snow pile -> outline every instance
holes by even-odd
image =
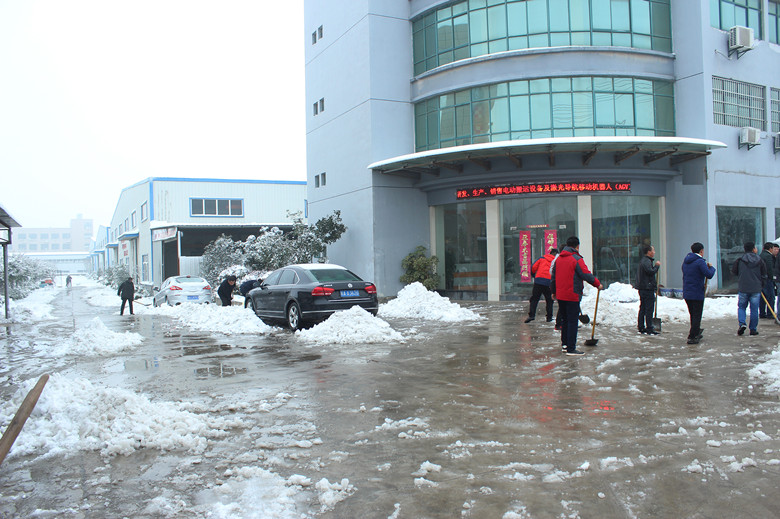
[[[330,483],[326,478],[322,478],[315,486],[319,493],[319,501],[321,505],[321,512],[324,512],[334,507],[338,502],[342,501],[354,493],[357,489],[351,484],[347,478],[343,478],[340,483],[338,482]]]
[[[119,333],[109,330],[99,317],[95,317],[85,325],[76,329],[71,341],[60,341],[51,351],[54,355],[59,356],[70,354],[91,355],[108,355],[118,353],[132,348],[139,345],[143,342],[143,338],[140,334],[129,332]]]
[[[754,367],[747,372],[750,377],[765,383],[767,391],[773,393],[780,393],[780,349],[772,352],[766,361]]]
[[[612,283],[606,290],[600,291],[597,322],[614,326],[635,326],[639,307],[638,291],[629,285],[621,283]],[[689,323],[690,319],[687,306],[684,300],[671,298],[658,295],[658,302],[657,315],[663,322]],[[736,317],[737,305],[736,295],[727,297],[707,298],[704,304],[703,316],[705,321],[709,318]],[[592,319],[594,314],[597,290],[586,283],[581,304],[581,310],[583,314],[589,314]]]
[[[17,300],[9,299],[9,320],[12,322],[26,323],[34,321],[41,321],[53,319],[51,313],[53,309],[51,302],[57,297],[63,295],[63,291],[55,288],[33,290],[33,292],[23,299]]]
[[[224,436],[226,429],[241,425],[236,421],[204,417],[182,409],[180,405],[169,402],[152,402],[146,397],[123,389],[94,386],[88,379],[69,379],[59,374],[53,374],[46,385],[36,406],[11,451],[11,455],[33,455],[46,456],[67,455],[77,450],[98,451],[104,456],[125,455],[142,448],[154,448],[162,451],[182,449],[197,453],[204,452],[209,439]],[[7,427],[19,406],[37,380],[31,379],[21,385],[14,395],[0,410],[0,423]]]
[[[116,294],[116,290],[104,286],[102,287],[98,287],[93,290],[90,290],[84,297],[88,304],[99,307],[112,307],[116,306],[118,308],[121,304],[121,298]]]
[[[295,335],[298,339],[305,342],[323,345],[334,344],[375,343],[390,342],[404,342],[404,337],[398,332],[392,329],[386,321],[374,316],[359,306],[354,306],[350,309],[336,312],[326,320],[309,329],[297,331]]]
[[[379,314],[386,318],[413,318],[453,322],[462,321],[474,321],[483,319],[480,315],[455,303],[450,302],[449,298],[443,297],[437,293],[428,290],[418,281],[403,288],[394,299],[385,304],[380,305]]]
[[[185,303],[177,306],[164,306],[156,308],[150,308],[147,313],[154,313],[168,316],[175,319],[184,325],[192,329],[229,335],[240,334],[263,334],[271,332],[274,328],[263,323],[251,310],[238,306],[223,307],[212,304],[189,304]]]

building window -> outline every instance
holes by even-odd
[[[34,244],[29,244],[29,250],[33,251],[37,251],[38,249],[38,245],[33,243]]]
[[[775,209],[775,235],[779,240],[780,238],[780,209]]]
[[[318,115],[319,111],[319,106],[318,102],[315,102],[313,105],[313,114],[314,116]]]
[[[49,237],[48,233],[41,233],[40,235],[40,239],[43,240],[48,240],[49,238]]]
[[[120,224],[118,230],[118,234],[121,236],[123,233],[123,224]]]
[[[62,238],[66,240],[69,240],[71,236],[70,233],[63,233]]]
[[[761,6],[762,0],[710,0],[710,21],[712,26],[723,30],[727,30],[734,26],[744,26],[752,28],[757,38],[762,39],[761,24],[762,13],[761,12]]]
[[[19,244],[15,246],[18,247],[18,250],[27,250],[27,245],[25,244]]]
[[[133,228],[133,229],[137,227],[137,215],[136,211],[132,211],[131,216],[131,228]]]
[[[717,206],[716,210],[717,230],[717,251],[718,263],[714,262],[719,276],[719,288],[724,289],[737,289],[738,277],[731,275],[731,267],[744,253],[744,242],[753,241],[760,249],[764,241],[764,209],[749,207],[731,207]]]
[[[37,233],[30,233],[29,232],[28,239],[33,240],[37,239]]]
[[[540,47],[573,46],[605,46],[630,47],[672,52],[670,0],[593,0],[589,2],[581,0],[538,0],[528,1],[506,0],[472,1],[446,4],[413,20],[413,45],[414,73],[418,74],[455,61],[510,50]]]
[[[780,0],[769,0],[768,7],[768,24],[767,28],[769,41],[776,44],[780,43]]]
[[[71,249],[71,245],[68,243],[64,244],[63,243],[62,248],[63,250],[67,250]]]
[[[129,218],[126,218],[124,222],[124,228],[126,232],[130,231],[131,227],[129,225]]]
[[[770,100],[771,122],[773,132],[780,132],[780,89],[772,88],[770,90]]]
[[[638,79],[627,77],[564,77],[515,81],[472,88],[438,96],[415,105],[415,138],[416,152],[468,144],[534,138],[596,136],[675,136],[673,85],[668,81]]]
[[[148,206],[147,202],[145,202],[141,204],[141,221],[146,221],[148,218]]]
[[[190,198],[191,212],[191,216],[223,216],[236,217],[243,216],[243,200],[239,199],[212,199]]]
[[[58,239],[59,239],[59,233],[51,233],[51,239],[55,240]]]
[[[326,173],[324,172],[320,174],[321,187],[326,185]]]
[[[324,98],[321,98],[319,101],[319,111],[322,112],[325,110],[325,103]]]
[[[762,130],[766,130],[765,97],[765,90],[764,86],[723,78],[713,77],[713,110],[715,123],[737,127],[751,126]]]
[[[316,44],[317,42],[317,33],[316,31],[312,33],[312,44]]]
[[[44,243],[40,245],[40,250],[43,251],[49,250],[49,245],[48,243]]]
[[[25,233],[21,233],[17,235],[16,234],[16,238],[20,240],[23,240],[27,238],[26,234]]]
[[[60,244],[56,243],[52,243],[54,244],[51,244],[51,249],[54,250],[59,250],[60,248]]]
[[[317,188],[321,187],[320,186],[320,177],[319,175],[315,175],[314,181],[315,185],[314,187]]]
[[[319,26],[317,31],[318,37],[318,39],[322,39],[323,37],[323,25]]]

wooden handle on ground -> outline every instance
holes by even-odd
[[[27,395],[0,440],[0,464],[3,462],[20,432],[27,419],[33,410],[45,385],[49,378],[49,374],[43,374],[31,391]]]

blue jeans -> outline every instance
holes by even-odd
[[[751,331],[756,330],[758,323],[758,311],[759,301],[761,298],[761,292],[751,293],[746,293],[738,292],[738,318],[740,326],[745,326],[746,320],[746,309],[749,302],[750,308],[750,317],[749,328]]]

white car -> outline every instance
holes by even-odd
[[[178,305],[182,303],[204,303],[208,304],[213,302],[213,296],[211,287],[205,278],[190,276],[174,276],[166,279],[159,288],[154,287],[153,306],[156,307],[163,304],[174,305]]]

